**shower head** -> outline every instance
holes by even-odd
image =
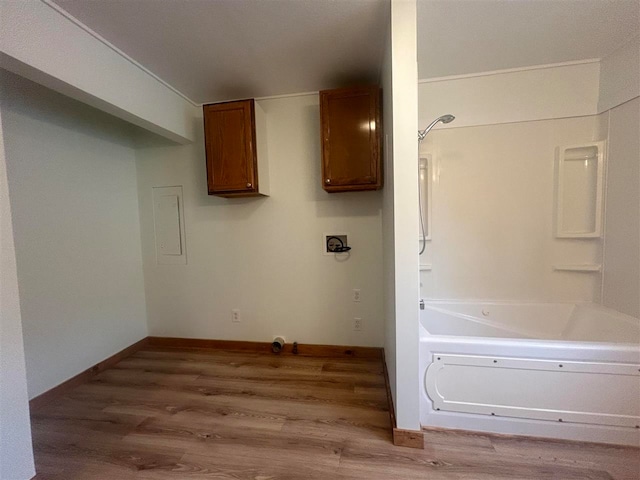
[[[418,132],[418,138],[420,142],[425,138],[428,133],[437,123],[441,122],[445,124],[452,122],[456,117],[450,114],[445,115],[441,116],[436,119],[423,130]]]

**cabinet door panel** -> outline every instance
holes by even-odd
[[[375,189],[381,186],[379,149],[380,127],[379,102],[380,91],[378,87],[361,87],[321,92],[321,112],[323,143],[323,187],[328,191],[337,191]]]
[[[256,191],[257,183],[255,178],[256,164],[256,158],[254,146],[255,129],[253,117],[253,100],[204,106],[206,155],[207,159],[207,176],[209,193],[242,192]]]

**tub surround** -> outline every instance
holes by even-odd
[[[603,266],[602,301],[607,306],[632,316],[640,317],[640,134],[640,96],[616,107],[601,115],[602,128],[608,131],[608,147],[607,182],[604,223],[605,227]]]
[[[419,82],[420,123],[448,111],[456,115],[456,121],[433,130],[422,145],[421,156],[432,156],[432,238],[419,262],[432,268],[421,271],[421,291],[424,298],[464,300],[494,298],[512,301],[559,302],[597,302],[634,317],[640,316],[640,165],[639,127],[640,111],[640,35],[599,61],[551,65],[508,71],[487,72],[453,78],[431,79]],[[553,238],[553,166],[556,147],[604,141],[605,188],[602,238],[584,239]]]
[[[432,130],[422,145],[421,154],[432,157],[431,236],[420,262],[431,266],[431,270],[421,272],[422,297],[438,299],[498,299],[511,301],[560,302],[598,302],[601,294],[601,275],[597,272],[554,271],[554,265],[602,265],[602,242],[600,238],[578,239],[554,237],[554,166],[557,146],[592,143],[597,125],[597,116],[584,117]]]
[[[431,156],[431,238],[419,264],[430,266],[421,272],[422,297],[433,299],[423,313],[420,356],[421,422],[425,426],[635,445],[640,445],[640,414],[636,400],[640,394],[640,319],[640,172],[639,120],[640,114],[640,36],[600,61],[482,74],[420,82],[420,119],[452,111],[457,121],[433,131],[422,145],[421,156]],[[586,145],[594,142],[604,149],[604,195],[601,231],[589,239],[554,238],[553,192],[555,148],[565,145]],[[477,382],[477,390],[463,391],[468,382]],[[477,300],[497,297],[503,302]],[[455,382],[446,380],[454,372]]]

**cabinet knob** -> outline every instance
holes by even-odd
[[[330,184],[331,182],[331,181],[328,177],[325,181],[326,184]]]
[[[247,183],[246,186],[247,188],[251,188],[252,187],[252,183]]]

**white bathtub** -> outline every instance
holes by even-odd
[[[429,301],[421,312],[420,369],[422,378],[421,421],[423,427],[437,427],[632,445],[640,445],[640,320],[598,305],[584,304],[534,304],[494,302],[478,303]]]

